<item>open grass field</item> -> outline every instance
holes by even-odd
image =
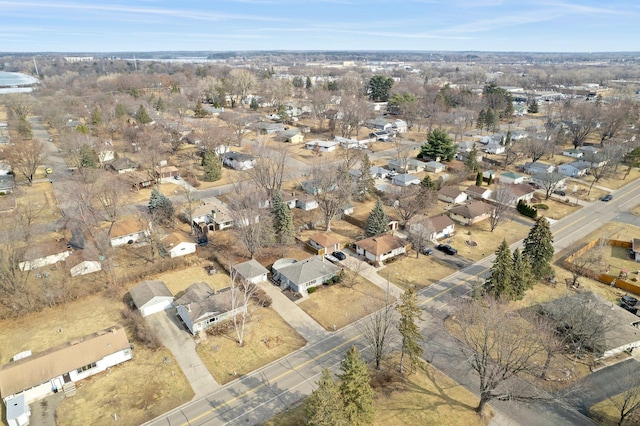
[[[617,402],[618,406],[622,406],[624,399],[624,395],[616,395],[610,399],[606,399],[596,404],[589,408],[590,417],[595,420],[600,426],[615,426],[619,425],[620,411],[616,406],[614,400]],[[640,424],[640,410],[634,410],[625,420],[624,425],[636,425]]]
[[[563,198],[569,203],[556,200],[551,198],[546,200],[545,201],[543,196],[536,199],[532,204],[540,203],[548,206],[549,210],[539,209],[538,211],[538,215],[557,220],[561,219],[583,207],[579,205],[575,205],[575,197],[571,196]],[[524,218],[526,217],[521,215],[520,217]]]
[[[482,417],[476,414],[474,409],[478,402],[478,398],[438,370],[428,364],[424,363],[424,371],[419,371],[410,375],[401,375],[395,372],[397,368],[397,356],[388,360],[385,366],[393,371],[390,375],[391,380],[375,387],[376,393],[374,403],[375,412],[373,426],[436,425],[452,426],[457,425],[479,426],[488,424],[493,416],[492,410],[487,410]],[[297,426],[305,423],[303,403],[284,413],[278,415],[263,424],[265,426]]]
[[[150,351],[137,343],[121,314],[124,305],[120,301],[99,296],[90,296],[67,304],[46,309],[40,312],[9,320],[0,321],[0,363],[5,364],[14,355],[22,351],[31,350],[35,353],[117,324],[125,325],[129,338],[135,345],[133,360],[79,383],[77,396],[61,402],[58,412],[58,425],[92,424],[113,424],[112,414],[116,413],[123,424],[139,424],[187,401],[193,396],[191,388],[168,350]]]
[[[406,256],[402,256],[395,261],[386,265],[384,269],[378,271],[378,275],[391,282],[402,289],[406,289],[412,286],[419,290],[437,282],[456,271],[455,268],[437,259],[433,256],[427,256],[421,255],[416,259],[415,250],[410,250]]]
[[[297,305],[327,330],[339,329],[381,308],[385,302],[385,292],[374,284],[363,278],[350,288],[343,284],[337,284],[330,286],[323,285],[318,287],[317,291]]]
[[[204,262],[182,269],[170,271],[150,277],[150,279],[163,281],[174,295],[176,295],[183,291],[192,284],[198,282],[205,282],[212,288],[217,291],[230,286],[229,277],[217,262],[213,264],[218,270],[218,274],[209,275],[204,266]]]
[[[57,200],[51,184],[47,182],[34,183],[32,186],[22,185],[18,186],[15,194],[17,206],[31,209],[37,213],[35,222],[36,224],[47,223],[58,219],[62,216],[57,204]]]
[[[270,308],[254,307],[251,313],[251,320],[246,326],[244,346],[240,348],[236,342],[236,335],[233,329],[223,336],[203,336],[196,349],[202,361],[218,383],[225,384],[237,378],[272,362],[304,346],[307,342],[299,334],[285,322],[280,315]]]

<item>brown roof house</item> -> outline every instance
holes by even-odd
[[[466,193],[457,187],[451,186],[443,186],[438,192],[438,199],[447,203],[460,204],[466,201],[468,197]]]
[[[468,198],[473,199],[489,199],[492,193],[492,190],[486,187],[477,186],[475,185],[470,185],[465,191],[468,196]]]
[[[137,242],[146,242],[146,240],[150,235],[150,224],[145,223],[144,221],[137,217],[130,216],[121,218],[112,224],[108,232],[111,246],[116,247],[128,244],[133,244]]]
[[[13,357],[13,361],[0,367],[0,393],[7,408],[6,413],[8,425],[27,425],[30,414],[28,404],[61,390],[70,395],[75,393],[75,382],[82,380],[132,358],[131,346],[123,328],[118,325],[51,348],[43,352],[32,354],[28,350]]]
[[[408,229],[411,234],[422,236],[431,241],[435,241],[452,236],[454,234],[455,224],[449,216],[445,215],[440,215],[432,217],[417,216],[412,219],[408,225]]]
[[[23,261],[18,264],[21,271],[28,271],[59,262],[64,260],[72,254],[72,251],[64,241],[49,241],[30,245],[27,250]]]
[[[340,238],[334,234],[329,232],[320,232],[322,233],[317,233],[309,237],[309,245],[315,249],[317,255],[323,255],[335,251],[339,250],[342,246]]]
[[[177,167],[168,165],[158,165],[160,166],[156,166],[154,170],[156,175],[159,179],[170,178],[171,178],[175,177],[179,175],[179,171]]]
[[[387,259],[406,253],[406,250],[410,247],[410,243],[403,239],[389,234],[382,234],[359,241],[355,243],[357,255],[364,255],[366,259],[372,262],[382,262]]]
[[[473,201],[468,204],[454,207],[449,210],[449,215],[451,219],[465,225],[471,225],[487,219],[490,217],[492,206],[484,201]]]
[[[139,284],[130,290],[129,293],[132,299],[133,303],[138,309],[143,317],[159,312],[161,312],[173,306],[174,296],[163,281],[155,280],[151,281],[144,281]]]
[[[178,315],[193,336],[215,324],[229,319],[243,308],[240,303],[237,308],[233,309],[232,296],[232,292],[228,290],[215,293],[208,284],[202,282],[193,284],[186,289],[184,295],[174,301]]]
[[[181,232],[174,232],[165,236],[161,241],[163,247],[166,253],[168,253],[170,258],[173,258],[195,253],[197,244]]]

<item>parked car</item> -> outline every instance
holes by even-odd
[[[339,251],[334,251],[332,254],[334,257],[341,261],[346,259],[346,255],[343,252]]]
[[[177,175],[173,177],[175,178],[173,179],[177,180],[181,180],[181,177],[178,175]]]
[[[608,194],[606,195],[600,199],[602,200],[600,201],[607,202],[613,199],[613,196],[610,194]]]
[[[457,254],[457,249],[454,248],[447,244],[439,244],[436,248],[441,251],[449,255],[453,255]]]
[[[628,305],[624,303],[621,303],[620,306],[624,309],[633,314],[638,314],[638,308],[631,306]]]
[[[429,256],[430,255],[434,252],[433,251],[430,247],[425,247],[427,246],[423,247],[421,251],[423,255]]]
[[[566,192],[563,190],[554,190],[553,193],[560,196],[566,196]]]
[[[626,305],[631,307],[635,306],[638,302],[638,299],[634,297],[626,295],[625,295],[621,297],[621,303],[626,304]]]

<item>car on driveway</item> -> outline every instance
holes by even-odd
[[[638,299],[634,297],[627,295],[625,295],[621,297],[621,304],[624,304],[631,307],[635,306],[638,302]]]
[[[346,259],[346,255],[343,252],[339,251],[334,251],[331,255],[341,261]]]
[[[425,247],[427,246],[423,247],[421,251],[423,255],[429,256],[430,255],[434,252],[433,251],[430,247]]]
[[[456,255],[457,253],[457,249],[454,248],[447,244],[439,244],[436,248],[441,251],[449,255]]]
[[[600,201],[607,202],[613,199],[613,196],[610,194],[608,194],[606,195],[600,199],[602,200]]]

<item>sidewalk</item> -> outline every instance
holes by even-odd
[[[280,313],[285,321],[291,326],[310,344],[317,342],[327,337],[330,333],[321,326],[312,318],[292,301],[283,294],[280,289],[270,282],[264,282],[259,285],[272,299],[272,306],[275,311]]]
[[[383,270],[385,267],[376,268],[366,262],[354,252],[350,249],[345,247],[342,251],[347,255],[347,259],[341,262],[342,265],[358,273],[377,286],[384,291],[388,291],[395,298],[399,300],[404,291],[388,280],[379,275],[378,271]]]

